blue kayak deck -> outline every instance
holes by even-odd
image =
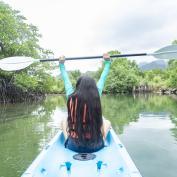
[[[57,134],[47,146],[38,156],[22,176],[23,177],[82,177],[80,176],[89,177],[97,177],[95,176],[104,177],[141,177],[141,175],[133,162],[130,157],[125,148],[115,133],[113,129],[111,129],[107,136],[105,143],[105,147],[99,151],[94,153],[96,156],[96,158],[92,160],[84,161],[75,160],[73,157],[76,153],[64,147],[64,143],[65,141],[64,136],[62,132],[58,132]]]

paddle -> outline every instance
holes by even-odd
[[[36,62],[43,62],[58,61],[58,58],[50,59],[34,59],[30,57],[18,56],[14,57],[10,57],[6,58],[0,60],[0,69],[7,71],[12,71],[19,70],[23,69]],[[145,53],[127,54],[121,54],[109,56],[112,58],[130,57],[137,56],[152,56],[158,59],[172,59],[177,58],[177,45],[170,45],[160,49],[153,53]],[[71,57],[65,59],[67,60],[71,60],[96,59],[104,57],[101,54],[100,56],[96,56],[78,57]]]

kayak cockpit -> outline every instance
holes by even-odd
[[[65,138],[62,132],[59,132],[52,140],[49,144],[39,155],[36,159],[22,176],[23,177],[39,177],[76,177],[80,176],[89,177],[93,177],[97,176],[104,177],[114,177],[118,176],[125,177],[142,177],[122,144],[113,130],[111,129],[106,138],[105,143],[105,147],[97,152],[90,154],[79,154],[64,147]]]

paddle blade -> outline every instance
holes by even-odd
[[[158,50],[152,54],[150,54],[156,58],[161,59],[177,59],[177,45],[171,45],[164,47]]]
[[[11,57],[5,58],[0,60],[0,69],[4,70],[5,71],[14,71],[23,69],[27,67],[33,63],[37,61],[37,60],[34,59],[30,57],[17,56],[19,57]]]

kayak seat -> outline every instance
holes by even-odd
[[[91,153],[77,153],[79,154],[75,154],[73,157],[73,159],[81,161],[85,161],[92,160],[96,158],[96,155]]]

